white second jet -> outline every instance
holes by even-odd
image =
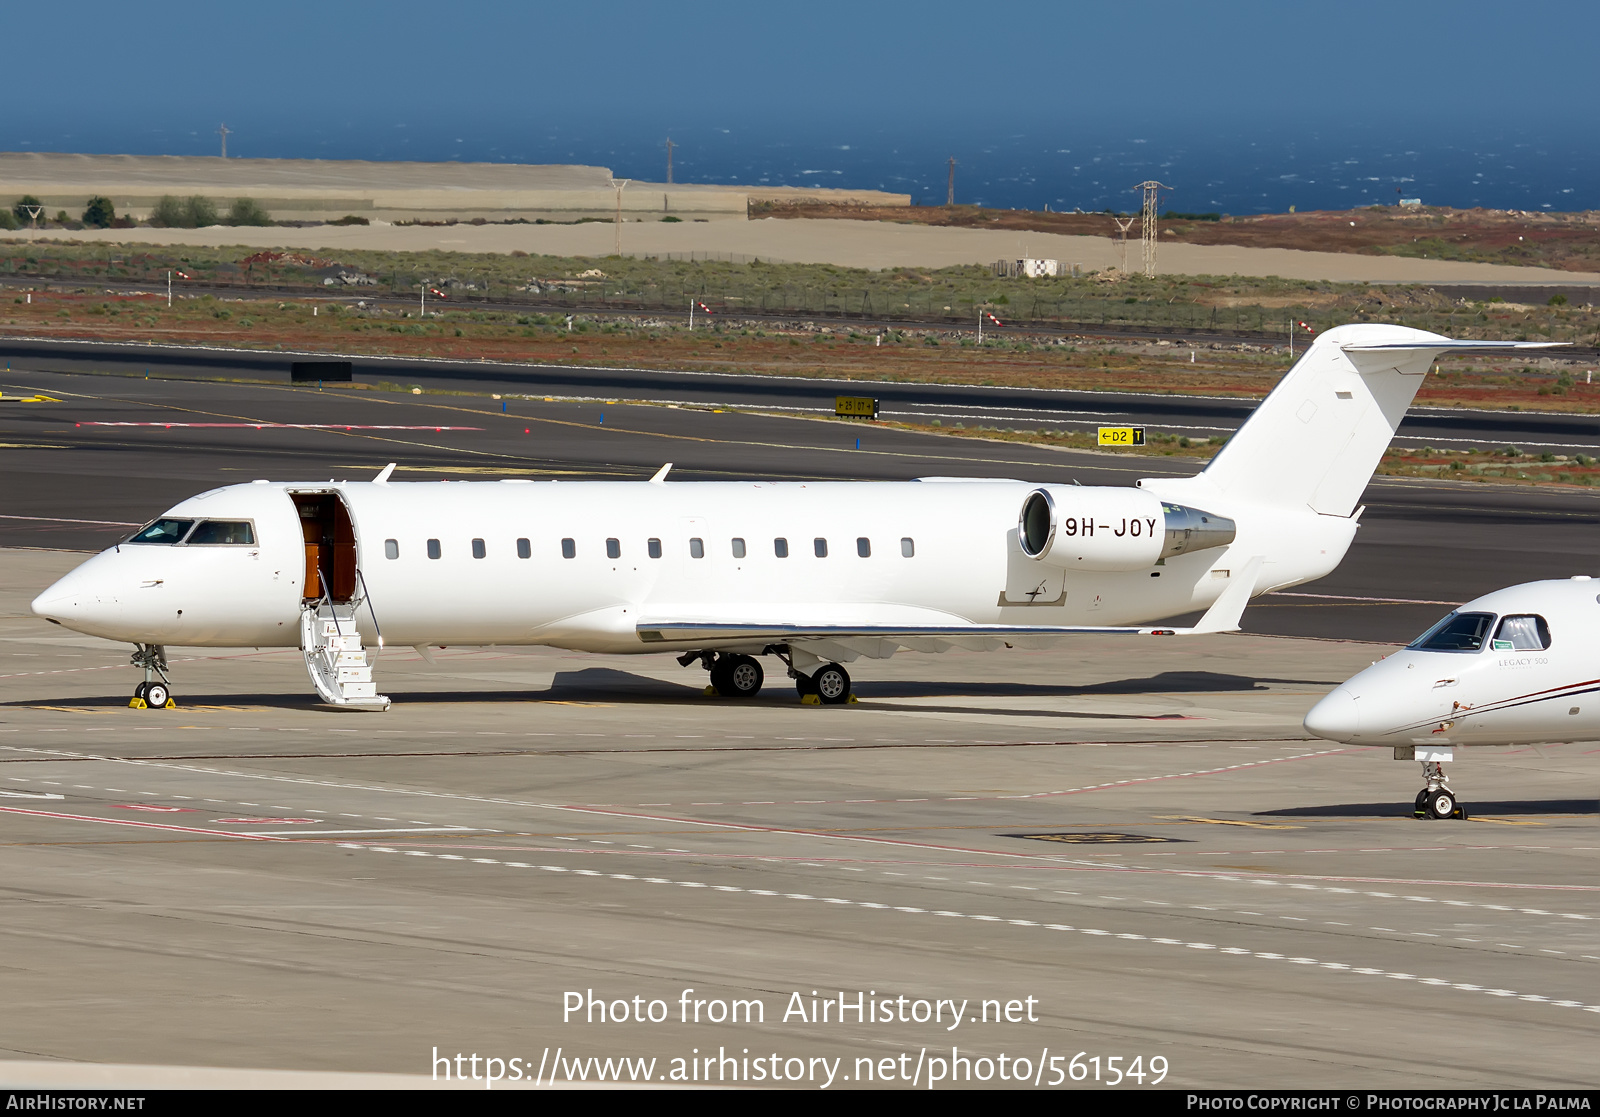
[[[1363,670],[1323,698],[1304,718],[1305,729],[1320,737],[1357,745],[1392,745],[1395,759],[1421,761],[1425,786],[1416,796],[1416,817],[1465,818],[1465,812],[1448,784],[1443,765],[1454,760],[1456,747],[1520,745],[1600,739],[1600,584],[1587,575],[1569,579],[1533,582],[1496,591],[1458,607],[1406,647]]]
[[[373,646],[541,645],[608,653],[676,653],[681,664],[706,667],[716,693],[740,698],[760,691],[764,656],[778,660],[805,702],[842,703],[852,699],[848,662],[916,650],[1034,645],[1096,633],[1148,636],[1235,630],[1249,597],[1324,577],[1340,563],[1358,529],[1360,497],[1433,360],[1446,351],[1542,344],[1457,341],[1397,325],[1358,324],[1324,332],[1202,473],[1189,478],[1147,478],[1128,488],[940,478],[898,483],[672,483],[665,467],[650,482],[391,482],[392,465],[370,482],[289,483],[262,481],[213,489],[177,504],[125,541],[86,562],[37,596],[32,609],[56,624],[135,645],[134,662],[146,672],[131,704],[159,709],[171,705],[166,646],[298,647],[322,701],[347,709],[386,709],[372,676]],[[1193,629],[1158,628],[1155,621],[1207,609]]]

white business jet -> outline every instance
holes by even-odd
[[[1416,795],[1416,817],[1466,817],[1442,769],[1458,746],[1515,745],[1600,739],[1600,676],[1600,644],[1595,635],[1600,618],[1600,584],[1586,575],[1570,579],[1534,582],[1496,591],[1460,606],[1403,649],[1361,671],[1322,699],[1305,717],[1305,729],[1323,738],[1359,745],[1393,745],[1394,759],[1421,761],[1426,787]]]
[[[1154,636],[1234,630],[1250,596],[1320,578],[1338,566],[1357,530],[1357,502],[1431,363],[1444,351],[1528,344],[1461,342],[1405,327],[1360,323],[1324,332],[1203,472],[1194,477],[1147,479],[1132,487],[1090,487],[934,478],[898,483],[668,483],[666,466],[650,482],[390,482],[392,464],[370,482],[254,483],[221,487],[185,500],[120,544],[85,562],[34,600],[35,613],[75,630],[137,645],[133,660],[147,674],[131,704],[161,709],[171,703],[165,646],[299,647],[322,701],[346,709],[383,709],[367,654],[373,645],[544,645],[607,653],[677,652],[682,665],[701,663],[719,695],[749,697],[763,686],[762,655],[777,657],[807,703],[850,702],[849,661],[886,658],[896,651],[1033,645],[1090,633]],[[1207,609],[1193,629],[1154,628],[1153,620]]]

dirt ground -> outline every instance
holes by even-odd
[[[1336,252],[1549,267],[1558,270],[1585,272],[1600,269],[1600,212],[1554,213],[1439,207],[1403,208],[1385,205],[1348,211],[1325,211],[1197,220],[1175,216],[1160,222],[1162,242]],[[752,208],[752,216],[880,221],[930,226],[1024,231],[1119,238],[1117,224],[1109,214],[1060,213],[989,209],[972,206],[938,207],[875,207],[810,204],[770,204]],[[1138,261],[1140,229],[1137,219],[1129,230],[1131,260]]]

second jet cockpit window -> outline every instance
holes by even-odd
[[[1495,619],[1494,613],[1451,613],[1408,646],[1413,650],[1475,652],[1482,649]]]
[[[1549,628],[1544,617],[1537,615],[1507,615],[1502,620],[1494,636],[1492,647],[1494,651],[1527,651],[1548,649],[1551,644]]]

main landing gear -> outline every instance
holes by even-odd
[[[803,703],[831,704],[843,704],[854,701],[850,678],[845,668],[835,663],[827,663],[818,668],[809,676],[797,671],[793,671],[796,687]]]
[[[803,704],[814,705],[836,705],[856,702],[848,672],[838,663],[826,663],[804,652],[796,652],[786,646],[766,648],[766,653],[778,656],[785,664]],[[686,667],[697,661],[708,670],[710,684],[705,691],[708,697],[748,698],[758,694],[764,682],[764,673],[758,659],[744,654],[693,650],[678,657],[678,662]],[[796,667],[797,660],[816,666],[808,673]]]
[[[176,709],[176,704],[171,695],[170,681],[166,675],[167,665],[164,646],[138,644],[131,656],[131,665],[143,668],[145,679],[136,688],[129,704],[132,709]]]
[[[1454,818],[1464,821],[1468,818],[1467,812],[1459,803],[1454,792],[1446,785],[1443,764],[1436,760],[1421,761],[1427,786],[1417,794],[1413,815],[1417,818],[1438,819]]]
[[[698,659],[709,672],[710,684],[707,689],[707,696],[743,698],[754,697],[761,689],[764,682],[764,672],[758,660],[747,655],[709,652],[691,652],[679,657],[680,664],[686,666]]]

